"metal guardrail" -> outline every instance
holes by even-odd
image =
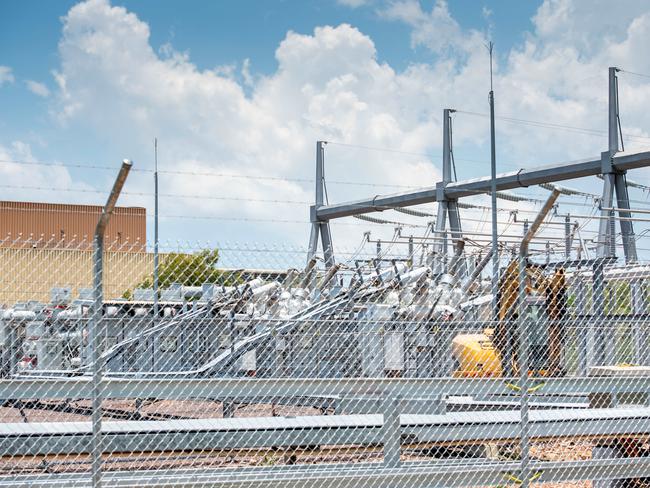
[[[400,468],[383,468],[375,464],[331,465],[220,469],[216,470],[205,469],[200,471],[174,469],[156,473],[150,470],[107,472],[103,474],[103,485],[112,488],[135,488],[154,487],[179,488],[196,487],[297,488],[316,486],[326,488],[356,488],[360,486],[372,488],[384,488],[392,486],[406,486],[420,488],[442,485],[452,487],[499,485],[510,483],[519,466],[519,462],[480,462],[456,464],[443,462],[423,466],[419,463],[404,463]],[[540,463],[531,462],[531,471],[539,474],[535,481],[539,483],[562,482],[580,480],[589,472],[589,478],[597,481],[650,477],[650,458],[629,458],[625,459],[607,459]],[[55,484],[78,488],[90,488],[91,484],[86,474],[68,474],[64,475],[29,475],[0,477],[0,487],[13,488],[50,488]]]
[[[207,450],[228,451],[255,449],[316,449],[320,446],[353,447],[383,445],[390,441],[385,430],[384,416],[380,415],[343,415],[288,418],[192,419],[161,421],[132,421],[104,422],[103,431],[104,449],[109,452],[124,453],[166,452],[171,451],[195,452]],[[489,442],[498,443],[518,441],[520,416],[518,411],[486,412],[478,416],[472,412],[458,412],[441,415],[419,415],[401,414],[398,428],[389,434],[398,446],[473,445]],[[530,439],[593,439],[598,440],[631,436],[635,438],[650,438],[650,408],[609,408],[611,409],[555,410],[530,411]],[[68,422],[59,424],[45,423],[13,423],[0,425],[0,456],[43,456],[65,454],[70,455],[87,453],[94,442],[90,422]]]
[[[161,378],[133,379],[129,378],[106,378],[100,383],[105,399],[136,398],[179,399],[231,399],[270,398],[298,396],[325,397],[331,396],[368,397],[382,396],[406,398],[432,398],[441,395],[480,395],[512,392],[505,385],[517,382],[516,378],[313,378],[271,378],[265,379],[217,378],[209,379]],[[36,378],[9,380],[0,380],[0,400],[41,398],[46,399],[91,398],[91,379],[87,376],[66,378]],[[603,376],[554,378],[543,378],[536,384],[544,384],[539,393],[547,395],[602,393],[627,393],[650,394],[650,376],[629,375],[612,377]]]

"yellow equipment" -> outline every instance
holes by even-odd
[[[512,372],[517,372],[517,352],[520,345],[517,330],[517,307],[519,287],[518,263],[515,259],[508,266],[500,279],[498,295],[498,320],[495,329],[486,329],[483,333],[459,334],[452,340],[452,354],[457,367],[454,372],[455,377],[499,377],[511,366]],[[546,376],[556,376],[561,374],[561,355],[563,336],[561,322],[566,310],[566,280],[563,268],[556,268],[550,276],[545,275],[542,267],[530,264],[526,269],[526,318],[530,323],[528,331],[529,356],[531,373]],[[503,364],[506,357],[511,358],[512,365]]]

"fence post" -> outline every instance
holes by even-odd
[[[103,340],[105,340],[105,331],[103,317],[103,256],[105,231],[118,198],[132,165],[130,161],[124,160],[107,201],[97,224],[94,237],[93,262],[93,309],[89,327],[90,356],[92,367],[92,441],[91,454],[92,484],[93,488],[101,488],[102,478],[102,452],[103,448],[102,431],[102,396],[101,385],[104,363],[102,356]]]
[[[644,319],[642,317],[647,311],[647,300],[645,294],[645,284],[643,279],[637,278],[631,282],[630,288],[632,307],[632,311],[634,315],[634,321],[632,326],[633,346],[633,352],[634,362],[639,365],[648,365],[647,356],[647,330]]]
[[[530,436],[529,413],[529,345],[528,334],[529,324],[526,315],[527,304],[526,299],[526,269],[529,243],[553,206],[560,194],[559,189],[555,188],[536,217],[530,228],[522,239],[519,250],[518,269],[518,287],[517,306],[518,312],[517,323],[519,335],[519,355],[518,360],[520,376],[519,380],[520,402],[520,442],[521,460],[520,467],[522,488],[528,488],[531,480],[530,466]]]
[[[520,440],[521,472],[522,488],[527,488],[529,484],[530,474],[530,443],[529,420],[529,395],[528,391],[529,387],[529,359],[528,322],[526,318],[526,276],[527,244],[525,249],[519,256],[518,326],[519,338],[519,350],[520,394]]]
[[[389,468],[395,468],[400,466],[401,436],[400,411],[400,397],[385,397],[383,404],[383,426],[382,431],[383,443],[384,467]]]

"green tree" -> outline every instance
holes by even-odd
[[[218,249],[206,249],[193,254],[179,253],[168,253],[160,256],[159,273],[159,289],[167,288],[175,282],[186,286],[199,286],[205,283],[213,283],[226,286],[241,283],[239,273],[226,273],[216,267],[219,257]],[[153,288],[153,275],[148,275],[135,288]],[[132,290],[128,290],[122,295],[129,300],[132,296]]]

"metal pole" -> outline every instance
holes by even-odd
[[[102,330],[103,326],[102,315],[103,293],[102,285],[103,273],[103,236],[95,235],[94,242],[93,265],[93,315],[89,330],[91,348],[90,356],[93,367],[92,382],[92,432],[93,436],[92,443],[92,487],[97,488],[101,487],[102,440],[101,435],[102,402],[100,385],[102,376],[102,366],[100,366]]]
[[[618,114],[617,74],[618,68],[614,67],[609,67],[608,72],[608,95],[609,99],[608,106],[608,141],[610,157],[613,157],[618,152],[619,148]]]
[[[384,458],[384,467],[389,468],[396,468],[400,466],[401,443],[400,406],[400,401],[399,397],[386,396],[384,399],[383,412],[383,426],[382,430]]]
[[[159,316],[159,242],[159,203],[158,170],[157,147],[157,137],[154,140],[154,162],[155,166],[154,177],[154,253],[153,288],[153,323],[155,324]]]
[[[92,488],[101,488],[102,474],[102,450],[103,446],[101,429],[102,421],[102,396],[101,385],[103,370],[103,362],[101,358],[101,352],[103,345],[102,340],[105,335],[104,324],[102,319],[103,297],[103,253],[105,232],[111,215],[114,210],[118,198],[132,165],[129,160],[124,160],[96,227],[94,238],[93,269],[93,310],[89,326],[89,342],[91,346],[90,356],[92,364],[92,445],[91,449],[92,475]]]
[[[317,141],[317,159],[316,182],[316,208],[323,205],[326,196],[325,191],[324,168],[324,147],[327,141]],[[319,229],[325,262],[326,267],[334,266],[334,258],[332,241],[329,220],[320,221],[319,219],[316,219]]]
[[[568,213],[565,217],[565,258],[568,259],[570,258],[571,250],[571,227],[570,216]]]
[[[497,230],[497,196],[496,173],[496,158],[495,135],[495,125],[494,102],[492,63],[493,43],[489,42],[490,66],[490,90],[489,94],[490,116],[491,155],[491,194],[492,216],[492,250],[493,256],[492,291],[492,316],[494,321],[498,320],[497,300],[499,272],[499,260]]]
[[[529,413],[529,356],[528,325],[526,315],[526,265],[529,244],[532,238],[539,228],[560,194],[559,189],[554,189],[530,227],[528,231],[522,240],[519,251],[519,279],[518,308],[519,356],[518,360],[519,368],[519,387],[521,392],[520,405],[520,421],[521,431],[520,436],[521,472],[522,488],[529,488],[531,475],[530,470],[530,436]]]
[[[438,203],[437,216],[435,223],[436,236],[442,237],[436,247],[438,252],[439,264],[433,271],[437,273],[446,273],[446,261],[448,250],[447,234],[445,232],[446,224],[448,213],[448,202],[444,194],[444,188],[451,180],[450,116],[450,109],[443,109],[443,147],[442,170],[442,181],[439,185],[441,191]]]

